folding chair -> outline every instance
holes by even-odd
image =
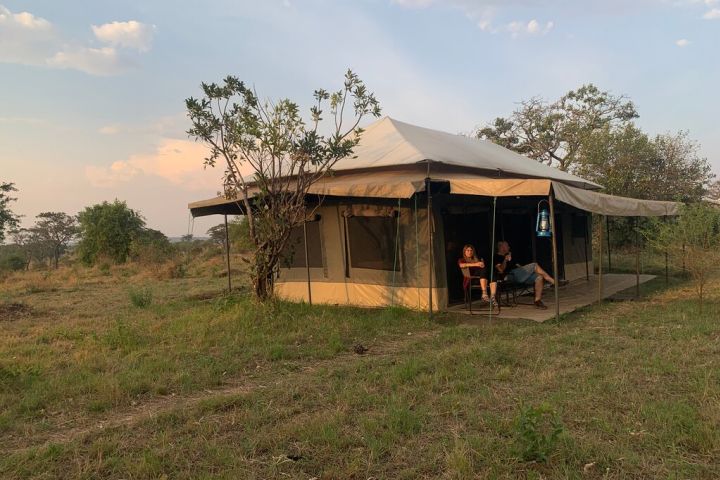
[[[481,286],[480,281],[482,277],[478,276],[474,276],[470,274],[469,268],[461,268],[463,275],[463,286],[465,306],[471,315],[473,314],[472,305],[472,293],[473,289],[481,290]],[[492,313],[500,314],[501,306],[497,300],[492,304]]]

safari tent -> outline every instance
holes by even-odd
[[[443,310],[462,299],[462,277],[457,265],[463,244],[474,244],[479,256],[491,259],[493,245],[501,239],[511,243],[514,260],[523,263],[535,261],[552,274],[561,279],[591,278],[592,273],[591,214],[619,216],[664,216],[678,213],[674,202],[646,201],[598,193],[602,186],[543,164],[486,141],[420,127],[386,117],[367,127],[353,157],[337,162],[331,174],[312,186],[306,203],[319,206],[314,217],[293,232],[287,256],[275,279],[275,293],[283,298],[321,303],[372,306],[400,305],[417,309]],[[192,216],[242,214],[241,201],[219,197],[189,204]],[[537,206],[551,207],[553,234],[550,239],[535,236]]]

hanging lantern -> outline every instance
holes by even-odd
[[[536,225],[536,235],[539,237],[551,237],[552,233],[551,231],[550,216],[549,211],[547,207],[541,207],[542,203],[544,202],[549,205],[546,200],[541,200],[538,204],[537,216]]]

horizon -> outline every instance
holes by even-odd
[[[275,1],[261,2],[217,0],[201,6],[158,1],[148,5],[138,1],[68,7],[49,0],[0,1],[0,71],[7,85],[0,93],[0,144],[1,180],[17,185],[12,206],[26,228],[43,211],[63,211],[71,215],[102,201],[122,200],[145,217],[148,226],[176,238],[191,231],[198,237],[223,220],[215,215],[190,221],[187,203],[215,196],[221,188],[220,169],[203,169],[203,147],[187,138],[184,99],[200,95],[200,83],[218,81],[230,73],[255,86],[262,97],[296,100],[306,113],[315,88],[339,88],[346,68],[352,68],[380,100],[383,115],[405,122],[452,133],[466,133],[512,111],[521,100],[536,96],[551,100],[588,82],[634,101],[640,115],[636,123],[650,135],[687,130],[717,174],[720,170],[720,128],[715,119],[720,99],[715,93],[720,80],[720,64],[716,61],[720,35],[720,0],[640,0],[629,5],[619,0],[583,2],[582,6],[563,0],[534,1],[456,0]]]

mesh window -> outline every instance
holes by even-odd
[[[358,268],[393,271],[392,270],[400,271],[400,265],[399,258],[395,258],[394,252],[397,230],[397,217],[368,217],[354,216],[347,219],[351,267]]]
[[[303,225],[300,225],[292,229],[290,237],[283,251],[280,266],[287,268],[306,268]],[[320,221],[313,221],[306,224],[308,241],[309,267],[314,268],[323,268],[320,226]]]

